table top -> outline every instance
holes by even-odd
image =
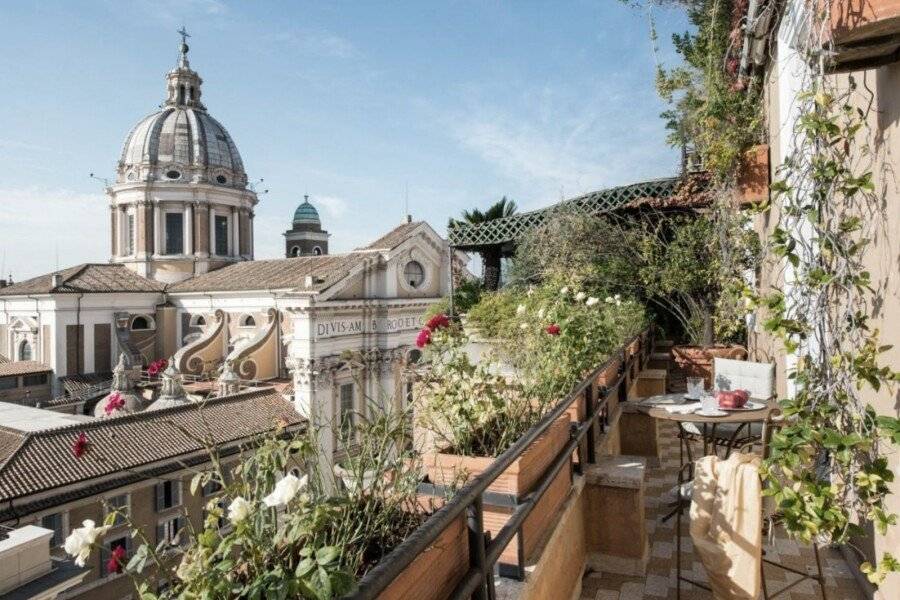
[[[773,400],[766,402],[766,406],[757,410],[742,410],[726,411],[727,415],[712,417],[702,416],[695,413],[682,414],[678,413],[669,413],[663,406],[686,404],[692,402],[686,400],[683,393],[659,395],[646,398],[637,403],[639,410],[656,419],[680,422],[709,423],[744,423],[761,421],[765,420],[771,410],[778,407],[777,401]]]

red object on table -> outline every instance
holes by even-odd
[[[733,409],[742,407],[749,401],[749,392],[746,390],[724,390],[718,392],[716,397],[720,408]]]

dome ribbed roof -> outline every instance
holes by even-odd
[[[244,168],[240,155],[230,135],[222,125],[206,112],[188,107],[167,107],[146,117],[137,124],[126,140],[121,159],[122,167],[137,165],[200,167],[214,168],[219,166],[236,174],[244,174]]]
[[[119,164],[119,181],[146,181],[150,180],[206,182],[244,188],[247,182],[243,162],[231,136],[221,124],[209,114],[201,100],[202,78],[190,68],[187,58],[188,46],[182,42],[180,59],[177,67],[166,74],[167,98],[161,109],[143,118],[132,130],[126,139]]]
[[[294,214],[293,223],[310,223],[321,224],[319,214],[316,208],[306,200],[297,207],[297,208]]]

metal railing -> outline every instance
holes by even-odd
[[[559,403],[511,447],[497,457],[488,468],[459,490],[454,497],[384,558],[362,578],[356,591],[345,597],[349,600],[374,600],[421,554],[434,544],[439,537],[464,511],[467,515],[469,568],[449,598],[455,600],[494,600],[493,570],[503,551],[563,468],[570,463],[573,452],[578,452],[578,469],[595,462],[597,433],[603,433],[609,425],[608,401],[615,394],[621,402],[628,398],[624,383],[631,381],[648,359],[651,342],[650,331],[645,331],[633,337],[583,380]],[[536,487],[519,501],[505,524],[493,539],[483,528],[483,503],[487,488],[547,430],[579,397],[585,400],[585,420],[571,424],[569,439],[537,482]],[[621,361],[616,382],[606,387],[598,387],[595,380],[617,360]],[[638,352],[628,356],[627,349],[637,340],[642,340]]]

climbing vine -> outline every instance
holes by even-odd
[[[879,333],[870,320],[877,294],[865,262],[877,227],[883,221],[873,179],[874,160],[866,106],[871,105],[851,77],[840,78],[827,74],[829,3],[796,2],[798,30],[807,36],[797,45],[804,65],[801,91],[795,100],[796,124],[787,144],[789,151],[771,188],[773,205],[759,208],[778,213],[769,246],[772,269],[770,279],[783,282],[758,300],[765,316],[764,328],[780,340],[789,357],[790,394],[782,402],[785,426],[774,434],[764,469],[768,494],[774,497],[789,532],[808,542],[851,543],[854,536],[865,534],[863,525],[870,522],[881,535],[897,521],[885,505],[893,475],[884,452],[891,442],[900,444],[900,422],[892,416],[879,416],[865,398],[898,380],[898,373],[880,363],[881,354],[890,347],[879,345]],[[876,585],[900,565],[890,553],[884,553],[877,564],[863,563],[862,569]]]

